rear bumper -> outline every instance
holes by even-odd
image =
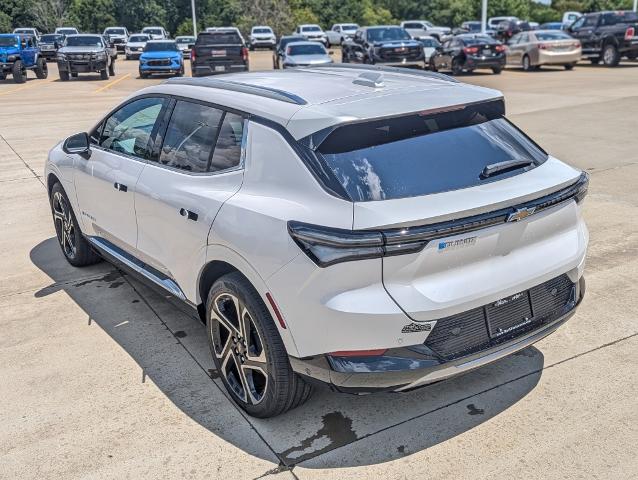
[[[375,64],[387,66],[404,67],[417,67],[421,68],[425,66],[425,62],[424,58],[419,59],[415,60],[404,59],[400,61],[385,61],[379,58],[375,58]]]
[[[505,54],[500,57],[480,57],[468,56],[464,65],[464,68],[472,69],[483,68],[504,68],[506,61]]]
[[[200,64],[194,63],[191,65],[193,76],[202,76],[232,72],[237,72],[248,71],[249,67],[247,63],[242,63],[232,64],[219,62],[221,63],[212,63]]]
[[[305,359],[289,357],[293,370],[306,378],[328,384],[337,390],[346,393],[368,393],[376,391],[406,391],[459,375],[488,364],[528,347],[554,332],[574,314],[585,293],[585,280],[582,276],[573,288],[573,296],[562,310],[545,319],[533,329],[508,340],[481,351],[449,361],[445,361],[426,346],[407,347],[388,350],[384,355],[375,357],[341,357],[321,356]]]
[[[575,63],[579,61],[582,56],[582,51],[579,49],[574,51],[566,52],[552,52],[539,50],[538,61],[537,65],[559,65]]]

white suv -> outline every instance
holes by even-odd
[[[214,361],[233,399],[252,416],[274,416],[300,404],[310,395],[309,378],[322,381],[343,392],[404,391],[462,373],[520,350],[553,332],[573,314],[584,293],[583,273],[588,233],[580,211],[589,177],[551,156],[504,117],[504,102],[500,92],[462,83],[435,73],[366,66],[335,65],[290,71],[235,74],[211,78],[178,78],[141,90],[105,116],[90,132],[73,135],[52,149],[45,170],[57,237],[69,263],[82,267],[104,257],[196,308],[207,327]]]
[[[304,24],[297,27],[294,33],[303,37],[309,41],[316,41],[322,43],[327,49],[330,45],[330,43],[327,36],[320,26],[315,24]]]

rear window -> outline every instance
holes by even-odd
[[[125,30],[121,28],[107,28],[104,33],[107,35],[125,35]]]
[[[320,27],[318,26],[305,26],[300,29],[304,32],[317,32],[321,31]]]
[[[494,44],[498,43],[497,41],[492,38],[488,36],[478,36],[474,37],[462,38],[462,41],[464,45],[475,45]]]
[[[528,169],[545,161],[548,155],[523,133],[503,117],[503,103],[498,101],[469,106],[453,111],[434,114],[414,114],[402,117],[348,125],[337,128],[320,145],[317,151],[354,201],[370,201],[412,197],[466,188],[523,173],[522,167],[483,179],[481,175],[486,166],[511,160],[526,160],[534,163]]]
[[[216,33],[212,33],[200,34],[197,38],[196,45],[214,45],[237,44],[241,44],[242,40],[237,33],[227,32],[220,32]]]
[[[535,32],[536,37],[539,41],[543,41],[560,40],[571,39],[572,37],[565,33],[560,31],[553,32]]]
[[[602,18],[602,25],[606,26],[619,24],[620,23],[631,23],[638,22],[638,14],[634,12],[630,11],[619,11],[617,12],[609,13],[605,13]]]

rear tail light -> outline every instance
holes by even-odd
[[[243,60],[246,61],[248,60],[248,49],[246,47],[242,47],[241,53],[242,55]]]
[[[196,57],[195,48],[194,48],[192,49],[191,50],[191,62],[194,61],[195,61]]]
[[[635,31],[634,27],[628,27],[626,30],[624,38],[625,40],[629,40],[633,38],[635,35]]]
[[[497,52],[501,52],[505,51],[505,46],[503,45],[497,45],[495,48],[495,49]]]
[[[581,43],[579,42],[574,42],[573,45],[574,48],[579,48],[581,47]]]
[[[478,53],[479,50],[478,47],[466,47],[463,49],[466,54],[473,54]]]

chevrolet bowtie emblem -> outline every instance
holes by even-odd
[[[507,217],[507,222],[516,222],[526,218],[534,213],[536,207],[525,207],[516,210]]]

